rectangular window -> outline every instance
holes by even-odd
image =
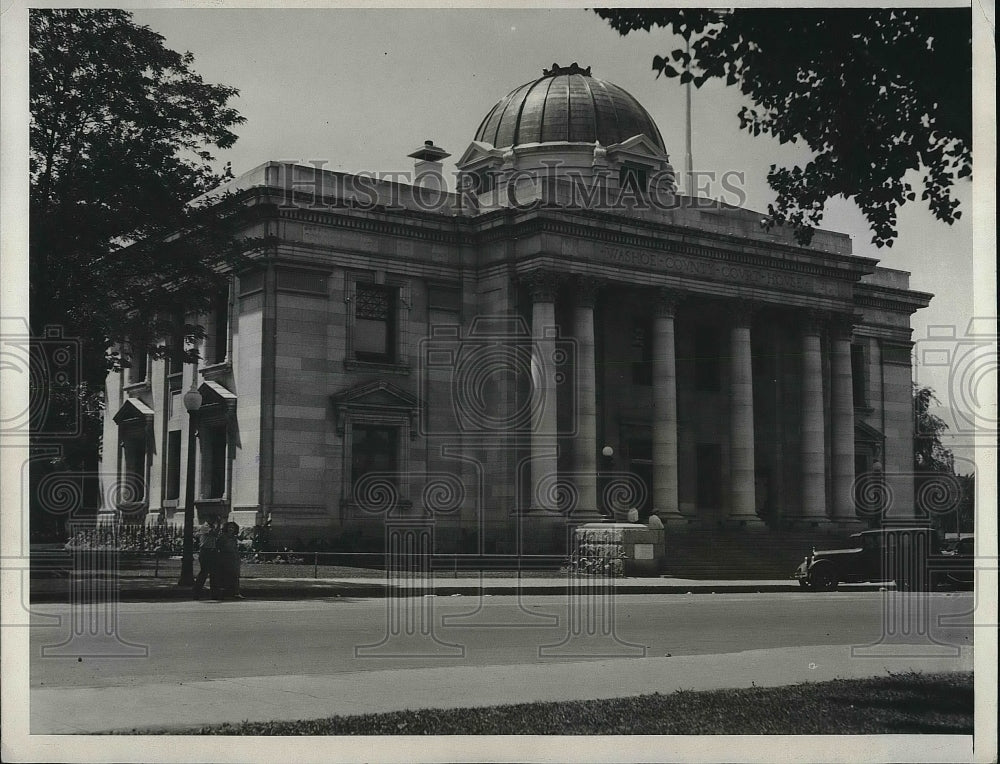
[[[180,487],[181,431],[175,430],[168,433],[166,473],[166,491],[165,498],[170,501],[179,499]]]
[[[228,287],[219,293],[214,301],[213,310],[212,352],[210,358],[210,363],[223,363],[227,360],[229,340],[229,293]]]
[[[128,384],[134,384],[146,381],[147,376],[148,356],[145,341],[140,340],[130,342],[130,349],[129,366],[127,374]]]
[[[866,407],[868,402],[867,399],[867,379],[865,357],[865,346],[862,344],[851,344],[851,363],[854,406],[859,407]]]
[[[619,178],[619,187],[622,189],[628,188],[635,193],[645,193],[648,189],[648,168],[643,166],[629,163],[625,163],[620,167]]]
[[[721,345],[718,328],[711,326],[703,325],[697,327],[695,333],[695,383],[697,391],[708,392],[718,392],[721,388]]]
[[[396,305],[397,289],[385,286],[359,283],[356,288],[354,338],[354,355],[357,360],[373,362],[391,363],[395,361],[396,323]]]
[[[124,458],[125,484],[122,488],[122,495],[127,496],[131,504],[145,501],[146,452],[144,435],[128,437],[124,442]]]
[[[469,174],[471,178],[471,190],[480,195],[492,191],[495,187],[496,175],[496,171],[488,168],[475,171]]]
[[[394,473],[398,471],[398,428],[393,426],[375,425],[354,425],[352,432],[351,475],[352,487],[356,489],[360,480],[366,475],[372,473]]]
[[[227,435],[226,428],[223,424],[203,427],[201,431],[202,481],[201,498],[206,499],[222,499],[225,495],[226,485],[227,451]]]

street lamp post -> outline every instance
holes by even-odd
[[[194,485],[198,415],[202,402],[202,396],[192,381],[192,387],[183,395],[183,404],[189,415],[189,426],[184,516],[182,561],[180,578],[177,585],[189,587],[194,585],[193,560],[194,508],[195,489]]]
[[[601,492],[602,496],[601,503],[603,506],[603,514],[610,516],[613,521],[614,515],[612,507],[608,506],[606,495],[609,478],[608,473],[613,469],[614,463],[614,449],[609,445],[605,445],[601,451],[601,470],[603,474],[601,482]]]

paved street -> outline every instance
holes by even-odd
[[[118,635],[125,641],[148,647],[148,657],[71,660],[40,657],[42,645],[62,642],[70,632],[68,626],[32,628],[31,686],[104,686],[159,681],[184,681],[253,675],[324,674],[377,670],[392,668],[451,665],[500,665],[587,658],[594,652],[593,643],[600,641],[597,657],[638,657],[646,647],[646,657],[737,652],[743,650],[827,644],[868,644],[878,641],[882,632],[886,599],[880,593],[842,593],[778,594],[658,595],[622,595],[615,600],[615,635],[620,641],[578,637],[579,653],[568,650],[565,656],[539,656],[539,647],[558,644],[568,636],[566,598],[554,596],[528,597],[520,608],[515,597],[485,597],[477,614],[477,597],[438,597],[420,603],[432,607],[437,640],[465,650],[439,648],[437,657],[356,657],[354,647],[379,643],[387,634],[389,600],[331,600],[287,602],[235,602],[127,603],[120,606]],[[933,595],[931,615],[968,611],[972,601],[968,595]],[[971,645],[971,629],[951,626],[932,630],[937,641],[963,646]],[[403,656],[428,653],[426,646],[400,636],[396,641]],[[38,606],[39,612],[67,614],[66,606]]]
[[[970,612],[974,599],[968,594],[936,594],[927,599],[873,592],[690,595],[623,595],[616,598],[611,613],[606,602],[579,603],[568,620],[565,597],[535,596],[518,603],[515,597],[438,597],[404,601],[331,599],[296,602],[195,602],[127,603],[119,605],[117,638],[87,639],[79,622],[74,639],[59,647],[71,633],[71,622],[31,628],[32,732],[71,731],[257,718],[294,718],[418,706],[463,705],[533,699],[601,697],[677,689],[787,683],[885,672],[884,655],[899,656],[894,669],[943,670],[972,667],[968,648],[957,658],[954,647],[971,648],[972,630],[966,617],[941,625],[939,617]],[[70,614],[66,606],[43,605],[36,612]]]

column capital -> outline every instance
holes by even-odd
[[[684,293],[666,287],[656,288],[653,299],[654,315],[659,318],[671,318],[675,317],[677,308],[685,297]]]
[[[574,304],[578,307],[586,307],[593,308],[596,302],[598,292],[603,285],[603,281],[594,277],[586,276],[574,276],[570,283],[573,290]]]
[[[830,316],[826,311],[815,309],[807,309],[800,312],[801,324],[801,330],[803,335],[821,335],[829,322]]]
[[[829,318],[827,324],[831,337],[838,340],[851,340],[855,327],[861,322],[862,318],[859,314],[849,313],[834,313]]]
[[[726,309],[734,326],[748,327],[752,321],[754,314],[760,310],[760,304],[754,301],[742,298],[738,298],[726,302]]]
[[[537,270],[518,275],[518,280],[526,286],[533,302],[554,302],[557,292],[565,280],[565,276],[551,271],[543,270]]]

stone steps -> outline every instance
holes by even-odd
[[[711,529],[667,533],[664,574],[678,578],[751,579],[789,579],[803,558],[814,546],[830,548],[846,545],[846,534],[834,536],[814,531],[780,531],[756,530],[747,532]]]

